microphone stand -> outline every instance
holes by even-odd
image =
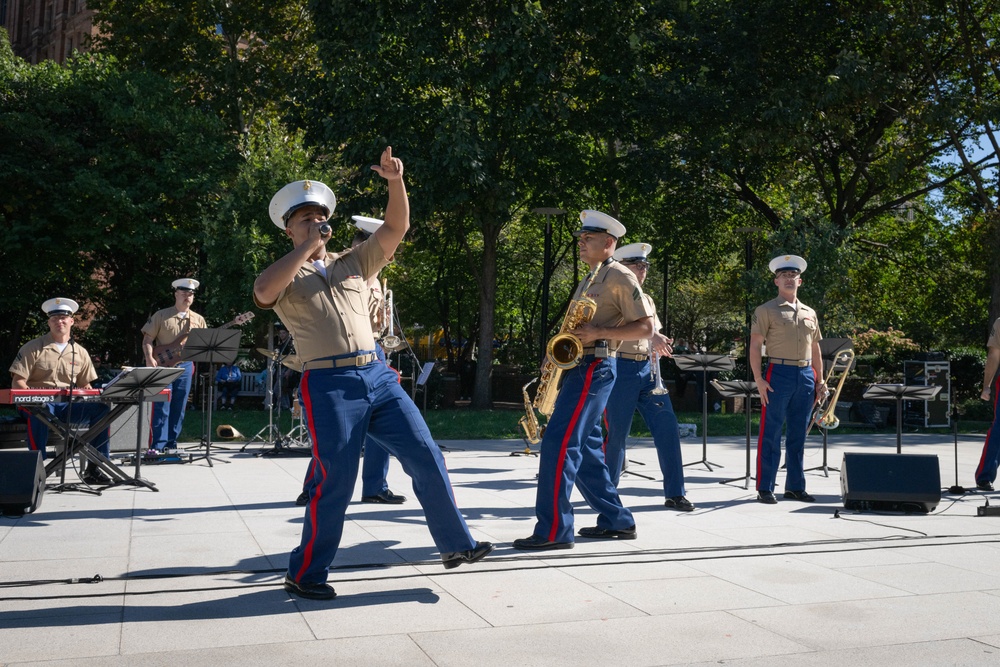
[[[958,419],[959,415],[957,405],[953,403],[951,412],[954,441],[954,456],[955,484],[948,489],[948,493],[959,495],[964,494],[969,491],[959,484],[958,467]]]

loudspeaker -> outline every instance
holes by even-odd
[[[18,517],[32,512],[40,506],[45,487],[46,475],[40,451],[0,451],[0,515]]]
[[[841,487],[845,509],[931,512],[941,500],[941,487],[939,461],[937,455],[862,453],[845,453],[841,469]]]

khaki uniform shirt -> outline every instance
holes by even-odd
[[[151,337],[154,346],[173,343],[182,333],[188,331],[185,327],[185,319],[190,319],[190,329],[201,328],[207,328],[206,320],[199,314],[189,310],[185,318],[180,317],[179,311],[173,306],[155,312],[147,321],[140,332]]]
[[[281,291],[273,304],[263,304],[254,299],[259,307],[275,311],[294,338],[298,355],[303,362],[375,349],[369,304],[371,295],[366,281],[378,273],[388,262],[377,239],[373,236],[355,248],[328,255],[325,261],[326,278],[310,263],[301,266],[290,284]]]
[[[767,357],[791,360],[806,360],[812,358],[812,344],[822,339],[815,311],[801,302],[797,301],[797,308],[780,296],[756,308],[751,325],[751,334],[758,334],[765,339]]]
[[[991,332],[987,345],[989,347],[1000,348],[1000,317],[994,323]]]
[[[649,338],[635,341],[624,341],[618,351],[621,354],[639,355],[648,357],[649,353]],[[662,325],[658,318],[653,300],[648,294],[643,293],[643,298],[649,307],[653,311],[654,325],[654,331],[660,332]]]
[[[608,265],[599,267],[597,277],[586,292],[586,296],[597,303],[597,310],[590,323],[597,327],[612,327],[633,322],[637,320],[655,315],[654,309],[643,298],[643,293],[637,279],[633,273],[615,260]],[[621,340],[608,340],[609,351],[617,351],[621,344]],[[587,282],[586,278],[577,289],[574,299],[579,298]]]
[[[50,332],[25,344],[19,351],[10,369],[10,373],[25,378],[29,388],[41,389],[68,388],[73,384],[79,387],[87,386],[96,379],[97,375],[88,352],[77,343],[66,346],[61,353]]]

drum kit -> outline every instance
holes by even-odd
[[[283,433],[278,425],[284,400],[282,395],[284,391],[288,391],[283,380],[286,372],[301,373],[303,363],[295,353],[282,353],[283,347],[272,349],[259,347],[255,350],[267,359],[265,401],[269,414],[268,424],[243,445],[241,452],[255,442],[272,443],[271,449],[258,452],[256,456],[273,456],[287,454],[311,456],[311,442],[308,431],[303,422],[303,415],[297,396],[292,396],[288,404],[293,422],[292,427],[287,433]]]

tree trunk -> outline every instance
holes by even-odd
[[[497,280],[497,245],[500,226],[493,224],[483,224],[481,228],[483,232],[482,264],[480,268],[479,291],[479,317],[478,350],[474,389],[470,407],[484,409],[492,408],[492,391],[491,387],[493,364],[493,342],[495,335],[495,311]]]
[[[993,322],[1000,317],[1000,211],[994,209],[986,213],[985,217],[988,227],[987,235],[990,257],[989,267],[990,299],[988,327],[992,327]]]

